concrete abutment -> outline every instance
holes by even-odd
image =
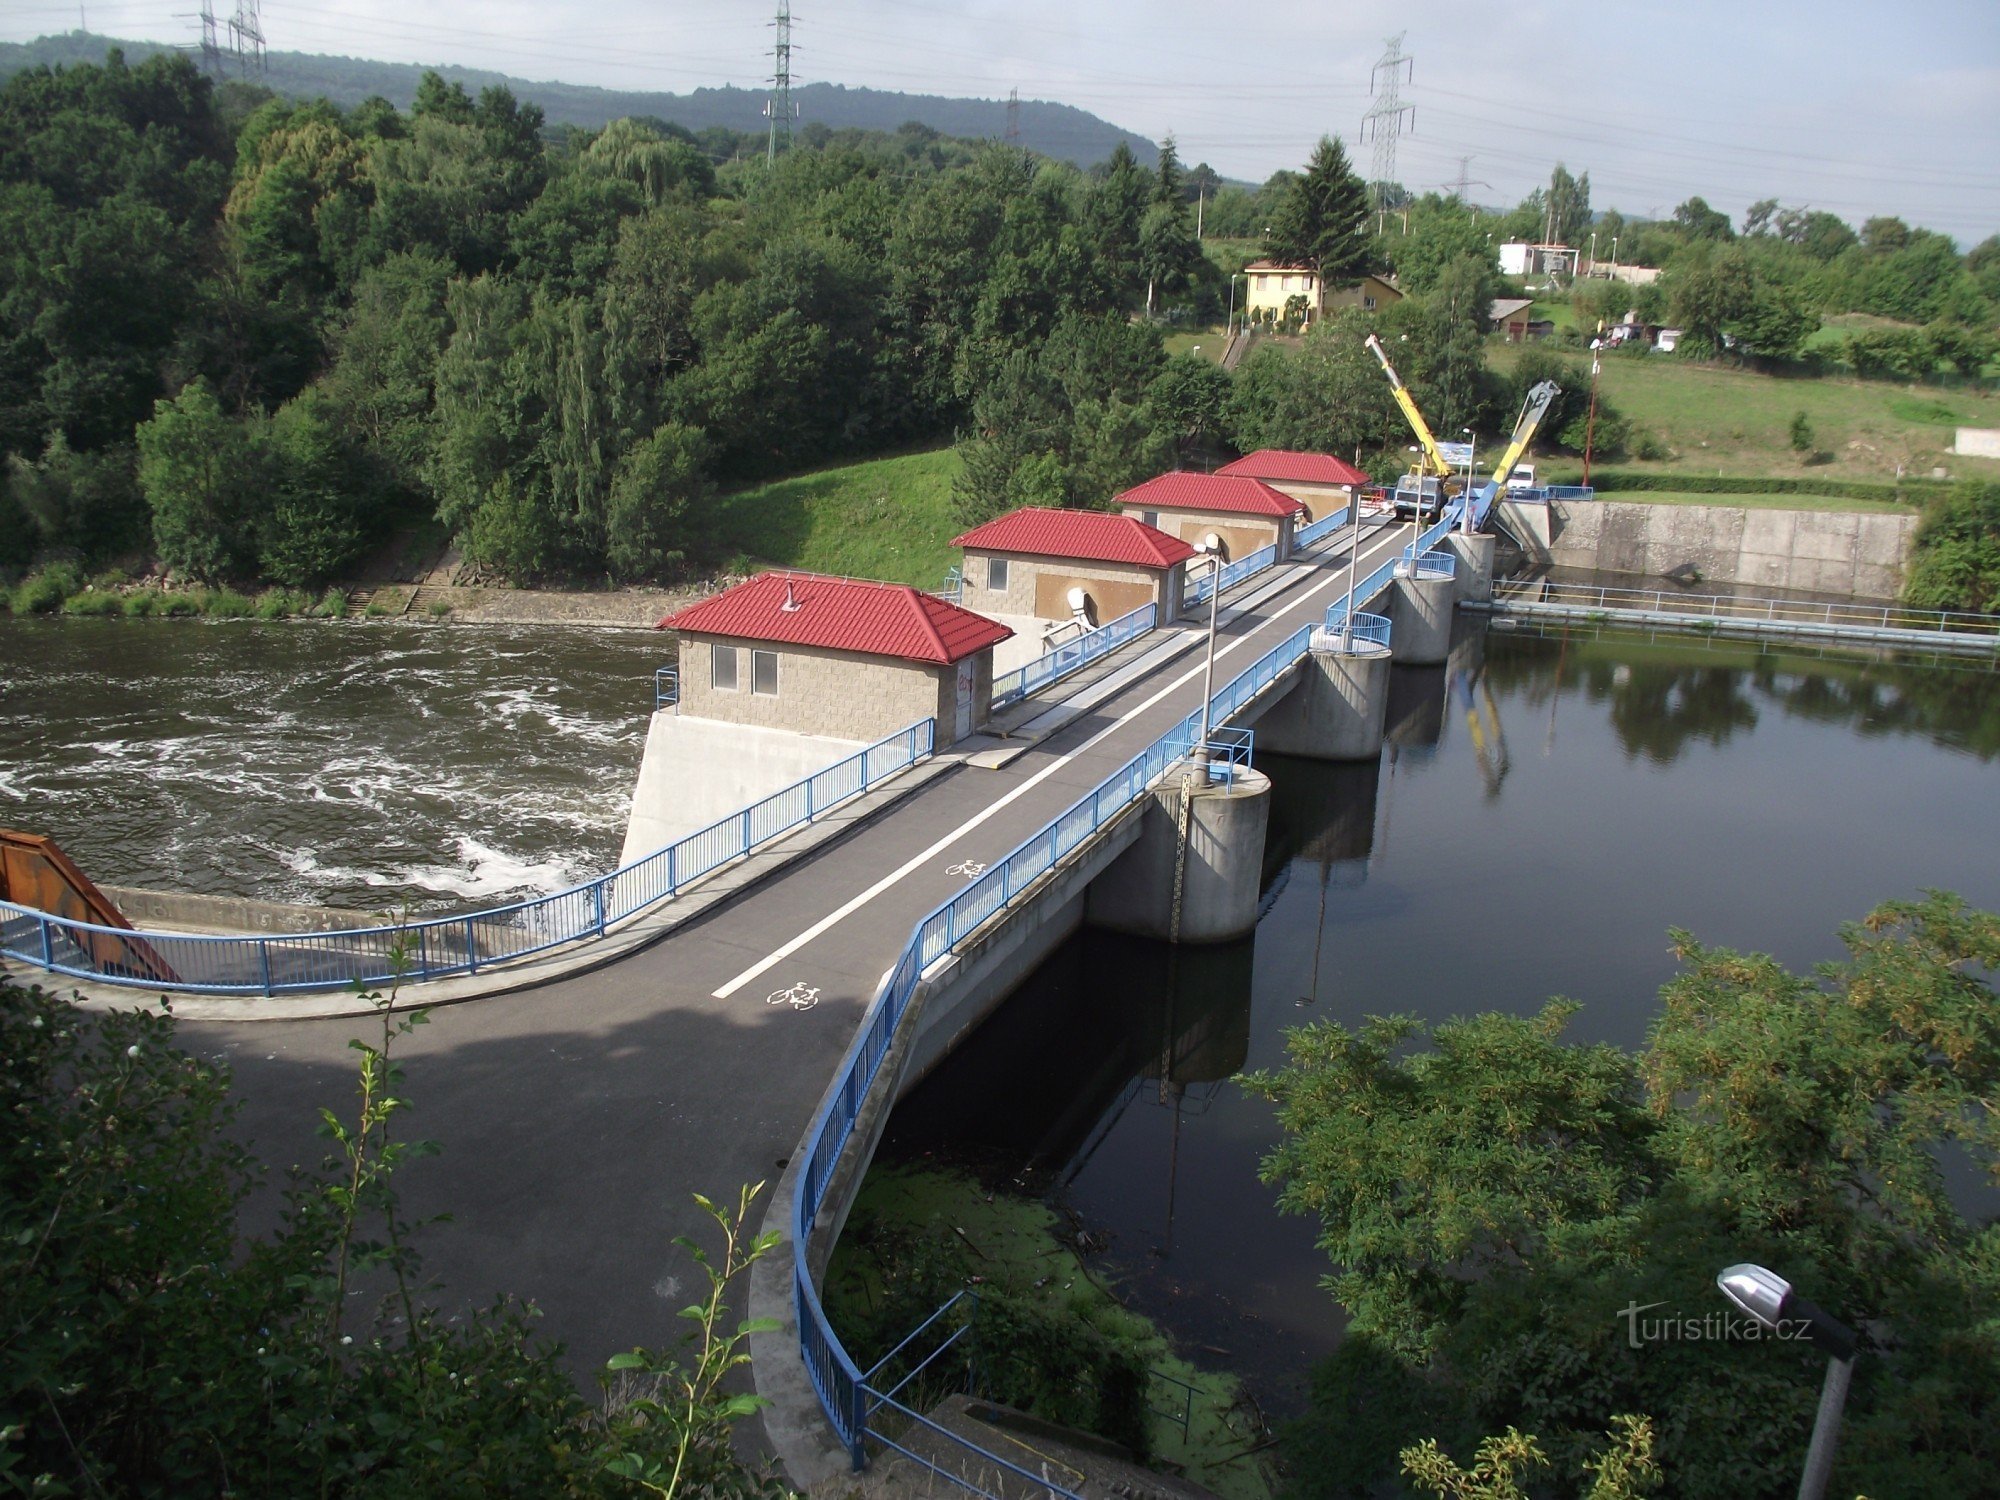
[[[1407,562],[1399,565],[1387,593],[1391,631],[1391,652],[1396,663],[1415,665],[1433,665],[1445,662],[1449,649],[1457,585],[1452,576],[1411,569]]]
[[[1223,942],[1251,933],[1256,922],[1263,853],[1272,785],[1261,772],[1238,766],[1232,780],[1186,790],[1183,777],[1175,776],[1150,795],[1138,841],[1120,856],[1091,887],[1085,915],[1090,925],[1150,938],[1194,944]],[[1181,861],[1182,796],[1188,798],[1185,863]]]
[[[1390,649],[1360,640],[1343,650],[1335,634],[1328,649],[1316,646],[1302,667],[1299,684],[1254,724],[1257,750],[1322,761],[1360,761],[1378,756],[1382,749],[1392,655]]]

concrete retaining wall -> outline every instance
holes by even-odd
[[[1594,501],[1555,501],[1550,503],[1550,559],[1556,566],[1657,577],[1692,569],[1702,582],[1842,595],[1870,599],[1897,598],[1919,519],[1914,515]]]
[[[394,921],[390,913],[369,914],[327,907],[290,905],[245,899],[104,885],[100,888],[136,928],[233,935],[292,934],[377,927]]]

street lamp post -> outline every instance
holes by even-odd
[[[1212,781],[1209,744],[1212,729],[1211,718],[1213,679],[1220,588],[1219,577],[1223,566],[1219,552],[1211,551],[1205,544],[1197,550],[1208,559],[1213,580],[1209,596],[1210,606],[1206,647],[1199,735],[1192,757],[1198,784],[1205,786]]]
[[[1594,441],[1594,425],[1601,356],[1602,338],[1592,339],[1590,347],[1593,357],[1591,376],[1591,392],[1586,434],[1586,451],[1584,456],[1583,483],[1585,488],[1589,488],[1591,483],[1590,475]],[[1598,330],[1602,334],[1601,322]]]
[[[1226,325],[1226,336],[1233,337],[1234,309],[1236,285],[1242,273],[1233,273],[1230,278],[1230,291],[1229,310]]]
[[[1589,272],[1587,274],[1594,276],[1596,261],[1595,248],[1598,236],[1597,231],[1591,231]]]
[[[1476,474],[1476,436],[1469,426],[1460,430],[1468,441],[1468,454],[1465,485],[1461,498],[1461,534],[1469,536],[1472,532],[1471,516],[1472,512],[1473,490]]]
[[[1737,1308],[1766,1327],[1781,1333],[1789,1331],[1786,1325],[1804,1324],[1806,1337],[1830,1358],[1798,1495],[1799,1500],[1822,1500],[1829,1479],[1858,1340],[1854,1332],[1817,1305],[1796,1295],[1790,1283],[1762,1266],[1745,1263],[1726,1267],[1717,1277],[1718,1287]]]

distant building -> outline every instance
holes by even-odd
[[[1057,643],[1150,604],[1156,607],[1155,624],[1165,624],[1179,613],[1184,564],[1195,552],[1189,544],[1127,514],[1027,507],[1019,509],[953,539],[963,550],[961,603],[1016,630],[1016,641],[1002,646],[995,667],[1003,672],[1038,653],[1043,642]]]
[[[1497,298],[1492,302],[1489,314],[1489,325],[1492,331],[1503,333],[1508,342],[1523,342],[1529,337],[1532,320],[1530,315],[1534,299],[1522,298]]]
[[[1349,505],[1356,491],[1372,483],[1368,475],[1335,456],[1316,453],[1267,449],[1254,452],[1219,468],[1216,474],[1227,477],[1245,477],[1257,480],[1300,503],[1309,522]]]
[[[1550,275],[1561,277],[1574,277],[1577,268],[1578,251],[1564,244],[1513,242],[1499,246],[1499,263],[1502,274],[1511,276]]]
[[[1250,263],[1244,270],[1245,285],[1243,307],[1247,316],[1256,317],[1267,313],[1278,322],[1285,319],[1295,297],[1304,298],[1305,321],[1308,325],[1327,313],[1351,306],[1373,311],[1402,300],[1405,294],[1391,282],[1372,274],[1362,278],[1358,285],[1321,294],[1318,272],[1312,266],[1263,260]]]
[[[1121,512],[1195,546],[1219,550],[1225,561],[1237,559],[1274,544],[1280,560],[1290,554],[1295,517],[1304,509],[1300,502],[1259,480],[1241,476],[1176,472],[1160,475],[1117,496],[1114,503]]]
[[[677,612],[659,623],[680,633],[680,715],[843,740],[874,741],[927,716],[936,718],[939,748],[972,733],[988,716],[993,675],[992,648],[1014,634],[1007,626],[912,587],[799,573],[766,573]]]

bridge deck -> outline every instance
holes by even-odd
[[[704,1227],[689,1194],[729,1197],[738,1184],[780,1176],[875,989],[917,920],[965,882],[964,861],[991,862],[1191,711],[1201,690],[1203,632],[1187,628],[1181,655],[1114,689],[1101,684],[1080,715],[997,770],[958,765],[841,840],[820,848],[655,945],[608,967],[534,989],[441,1008],[402,1048],[413,1107],[403,1129],[442,1142],[442,1156],[410,1166],[404,1185],[417,1214],[449,1209],[453,1220],[426,1232],[426,1268],[456,1305],[476,1305],[507,1289],[540,1305],[545,1333],[566,1343],[578,1372],[594,1371],[613,1351],[677,1340],[672,1314],[690,1299],[695,1270],[671,1240]],[[244,1106],[240,1129],[273,1168],[320,1158],[315,1108],[351,1106],[353,1065],[347,1043],[368,1021],[184,1022],[186,1045],[231,1062]],[[1347,578],[1344,535],[1241,586],[1236,598],[1257,601],[1234,615],[1226,604],[1217,653],[1217,686],[1339,599]],[[1381,528],[1363,536],[1362,575],[1408,539],[1399,528]]]

